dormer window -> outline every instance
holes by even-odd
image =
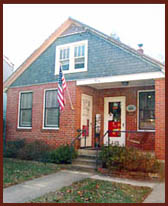
[[[85,45],[80,45],[82,46],[76,46],[74,52],[74,57],[75,65],[75,69],[80,69],[85,68]]]
[[[66,71],[69,70],[69,54],[70,48],[66,48],[64,49],[60,49],[60,62],[62,65],[62,69]]]
[[[55,74],[59,74],[59,68],[61,64],[62,66],[62,68],[65,74],[68,73],[82,72],[87,71],[87,67],[88,41],[86,40],[82,41],[81,41],[68,44],[62,45],[56,47],[56,61]]]

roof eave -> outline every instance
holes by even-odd
[[[3,84],[3,91],[6,91],[13,82],[29,67],[44,51],[60,36],[72,23],[74,23],[71,18],[69,18],[55,31],[42,43],[40,47],[33,52],[18,68]]]

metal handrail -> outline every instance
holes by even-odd
[[[86,130],[84,129],[85,130],[78,129],[77,132],[79,132],[79,133],[76,138],[73,139],[70,145],[71,153],[71,160],[70,160],[72,164],[72,148],[75,143],[77,140],[82,140],[80,139],[85,138],[85,148],[86,146]],[[85,134],[84,137],[82,137],[80,136],[84,133]]]
[[[99,147],[98,147],[98,144],[96,144],[96,170],[97,170],[97,166],[98,166],[98,149]],[[102,139],[104,139],[104,138],[107,134],[108,132],[108,129],[103,136]],[[101,139],[101,138],[100,139]],[[100,145],[100,144],[99,144]],[[101,146],[100,147],[101,147]]]

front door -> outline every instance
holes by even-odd
[[[109,139],[110,139],[109,143],[119,144],[121,146],[125,146],[125,132],[115,132],[118,131],[125,131],[126,126],[125,123],[125,104],[126,98],[123,96],[119,96],[121,97],[108,97],[104,98],[104,133],[108,130],[110,130],[109,135]],[[104,145],[108,145],[108,135],[106,135],[106,136],[104,139]]]
[[[81,129],[85,129],[86,131],[86,146],[85,143],[84,133],[83,136],[82,134],[83,138],[81,138],[81,145],[79,146],[84,147],[91,147],[92,145],[92,105],[93,99],[92,101],[92,96],[87,95],[83,94],[82,93],[81,102]]]

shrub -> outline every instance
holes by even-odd
[[[46,162],[47,160],[46,161],[47,152],[51,149],[49,145],[48,145],[44,142],[40,140],[35,140],[35,141],[25,144],[25,146],[19,150],[18,154],[17,155],[17,156],[19,159],[30,160],[42,161]]]
[[[150,172],[158,172],[160,167],[160,164],[158,160],[153,156],[149,153],[144,153],[139,151],[135,149],[129,149],[128,147],[127,152],[128,150],[128,155],[126,156],[126,160],[124,164],[124,168],[130,171]]]
[[[3,151],[3,155],[4,157],[15,158],[17,157],[19,150],[21,150],[25,145],[25,140],[23,139],[16,139],[18,140],[11,141],[7,141],[5,148]]]
[[[71,163],[71,153],[72,151],[72,159],[76,158],[77,156],[77,154],[73,146],[71,151],[71,148],[69,145],[63,145],[59,147],[54,150],[53,150],[49,152],[48,153],[47,158],[49,162],[54,163],[61,164],[65,163],[63,164]]]
[[[101,153],[100,152],[100,157],[104,165],[102,165],[106,167],[110,170],[125,170],[132,171],[151,172],[156,172],[159,170],[160,164],[156,158],[154,157],[149,153],[144,153],[134,148],[127,147],[123,147],[116,145],[111,145],[108,147],[103,147]]]
[[[111,145],[108,147],[103,146],[105,147],[103,147],[101,152],[100,153],[100,157],[105,167],[112,169],[114,168],[115,169],[119,170],[123,169],[125,160],[126,158],[126,149],[125,147],[121,147],[117,145]]]

